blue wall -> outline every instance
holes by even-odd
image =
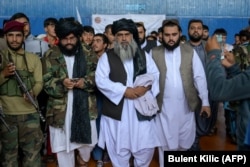
[[[69,0],[71,1],[63,0],[1,0],[0,3],[1,8],[0,13],[0,22],[2,23],[3,19],[7,19],[17,12],[23,12],[30,18],[33,35],[43,33],[43,20],[47,17],[57,17],[55,18],[76,16],[76,7],[78,8],[84,25],[91,25],[91,15],[94,14],[163,14],[167,17],[175,18],[179,19],[183,30],[183,34],[187,35],[187,29],[188,21],[193,18],[198,18],[203,20],[210,28],[210,33],[211,35],[216,28],[225,28],[228,32],[228,42],[233,44],[233,35],[237,32],[248,25],[248,20],[250,17],[250,1],[248,0],[195,0]]]

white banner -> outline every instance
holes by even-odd
[[[95,33],[103,33],[106,25],[111,24],[115,21],[120,19],[122,18],[131,19],[135,22],[143,22],[146,29],[146,35],[150,34],[151,31],[158,31],[158,28],[161,27],[162,23],[162,22],[165,18],[165,15],[152,15],[136,14],[118,15],[102,15],[94,14],[96,15],[92,15],[92,26],[95,30]]]

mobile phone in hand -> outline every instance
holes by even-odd
[[[224,44],[223,39],[221,34],[217,34],[219,35],[216,35],[217,40],[220,45],[221,49],[221,58],[223,61],[224,57]]]
[[[71,80],[70,78],[71,82],[76,82],[81,78],[71,78]]]
[[[208,118],[208,115],[204,110],[201,115],[201,117],[206,118]]]

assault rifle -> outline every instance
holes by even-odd
[[[17,71],[15,69],[14,74],[18,83],[18,85],[23,93],[24,93],[29,100],[35,108],[37,111],[43,123],[44,121],[45,123],[45,119],[44,117],[39,109],[39,107],[37,103],[36,102],[33,97],[28,90],[26,86],[23,82]]]
[[[2,107],[0,107],[0,119],[4,125],[8,130],[10,133],[11,131],[11,130],[7,123],[5,122],[4,117],[5,117],[3,113]]]
[[[24,93],[29,100],[35,108],[37,111],[43,123],[44,121],[45,123],[45,119],[40,110],[38,105],[35,100],[32,96],[28,90],[26,86],[23,82],[17,71],[15,69],[14,74],[14,75],[18,84],[18,86],[21,90],[23,94]],[[9,62],[13,64],[14,65],[13,61],[10,54],[8,54],[9,60]],[[2,54],[0,54],[1,59],[2,58]]]

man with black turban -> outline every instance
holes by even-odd
[[[95,121],[97,115],[95,94],[94,93],[95,84],[94,79],[94,73],[97,61],[97,57],[90,52],[86,52],[86,50],[81,44],[80,39],[81,25],[72,18],[60,19],[58,24],[56,25],[55,30],[56,34],[59,39],[58,47],[56,46],[49,49],[42,61],[44,69],[44,73],[43,77],[44,81],[44,88],[49,96],[47,111],[47,121],[49,125],[51,146],[53,153],[57,153],[58,163],[60,167],[74,167],[75,165],[74,151],[77,150],[78,153],[76,157],[78,166],[82,166],[86,165],[90,158],[90,154],[97,141],[97,135]]]
[[[134,166],[148,167],[154,154],[154,148],[160,144],[156,135],[155,136],[154,117],[157,111],[153,113],[144,111],[140,108],[135,108],[136,101],[138,101],[145,97],[145,106],[151,102],[144,96],[148,93],[152,93],[153,99],[159,92],[159,86],[158,82],[159,74],[157,67],[151,57],[145,52],[140,49],[137,28],[134,22],[129,19],[121,19],[113,22],[112,31],[115,37],[114,48],[103,54],[99,59],[96,72],[96,83],[98,88],[104,95],[102,115],[100,127],[99,141],[98,143],[100,147],[104,148],[105,144],[112,162],[112,165],[118,167],[125,167],[129,166],[129,160],[132,155],[134,158]],[[139,78],[144,79],[145,82],[138,86],[133,86]],[[151,106],[153,110],[157,105],[155,106]],[[148,80],[150,84],[145,84]]]

